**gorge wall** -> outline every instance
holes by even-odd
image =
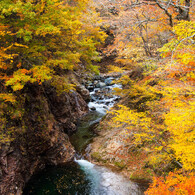
[[[9,144],[2,145],[0,149],[0,194],[4,195],[13,194],[21,195],[25,184],[35,172],[45,167],[45,165],[56,165],[70,161],[74,156],[75,152],[69,140],[68,134],[70,134],[76,130],[76,123],[78,118],[88,111],[88,107],[84,99],[87,99],[87,91],[78,85],[77,87],[77,91],[73,91],[69,93],[63,93],[60,95],[57,94],[54,88],[45,86],[44,88],[39,86],[29,85],[26,91],[25,99],[24,123],[26,131],[19,134],[14,141]]]

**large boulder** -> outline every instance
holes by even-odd
[[[81,85],[77,85],[76,87],[76,91],[80,94],[85,101],[88,102],[90,101],[90,95],[89,90],[84,87],[86,86]]]

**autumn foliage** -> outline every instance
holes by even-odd
[[[170,172],[168,176],[167,176],[165,181],[163,178],[155,178],[153,179],[153,183],[147,191],[146,194],[149,195],[191,195],[195,194],[195,188],[194,190],[195,182],[195,177],[192,173],[188,176],[184,176],[180,174],[177,174]]]
[[[40,84],[48,80],[55,79],[57,71],[64,70],[72,70],[78,68],[78,64],[83,60],[87,63],[86,67],[92,70],[91,59],[97,56],[96,47],[104,38],[103,34],[99,31],[99,27],[95,27],[92,25],[93,19],[90,12],[83,15],[83,14],[87,8],[87,1],[82,0],[74,2],[72,6],[68,1],[53,0],[27,1],[11,1],[7,0],[0,3],[1,22],[0,29],[1,51],[0,55],[1,69],[1,79],[5,82],[4,86],[11,87],[13,91],[21,90],[28,82],[33,83],[37,82]]]
[[[130,75],[123,75],[117,82],[122,83],[123,89],[116,89],[116,93],[125,99],[124,104],[111,111],[113,117],[110,124],[121,129],[125,128],[125,133],[120,136],[128,147],[127,142],[133,142],[134,146],[144,151],[145,162],[157,174],[146,194],[194,194],[195,182],[194,174],[195,166],[195,102],[195,32],[194,1],[188,0],[148,0],[102,1],[94,1],[103,19],[102,24],[103,29],[109,29],[109,33],[113,35],[114,39],[112,43],[102,51],[102,55],[108,56],[116,55],[116,62],[123,63],[123,68],[110,66],[111,70],[123,73],[124,70],[140,69],[139,77],[134,78]],[[14,125],[19,123],[20,129],[25,128],[21,119],[24,111],[25,90],[31,84],[43,87],[45,83],[55,87],[58,92],[74,90],[75,84],[68,82],[66,77],[69,71],[89,71],[98,72],[97,67],[92,65],[92,61],[99,60],[97,49],[107,36],[100,29],[100,21],[91,1],[87,0],[31,0],[27,1],[21,0],[5,0],[0,2],[0,98],[1,102],[0,109],[0,140],[3,144],[12,140],[13,135],[17,130]],[[177,169],[183,170],[180,173],[176,172]],[[8,123],[11,119],[16,123]]]
[[[194,123],[195,117],[194,102],[195,90],[194,86],[195,70],[195,33],[194,2],[186,0],[182,1],[168,1],[154,0],[148,1],[141,0],[137,1],[132,1],[114,2],[110,3],[106,1],[104,9],[108,11],[104,21],[114,18],[111,22],[112,32],[115,36],[114,43],[104,50],[107,55],[117,52],[117,57],[116,61],[126,65],[119,71],[136,69],[137,67],[141,70],[137,78],[133,77],[131,73],[128,75],[123,75],[117,82],[123,83],[123,89],[116,89],[116,93],[122,97],[124,105],[120,105],[111,111],[113,116],[110,124],[114,127],[121,128],[121,132],[127,132],[123,136],[124,144],[128,140],[133,144],[147,153],[146,161],[148,166],[155,171],[157,175],[162,175],[166,176],[169,171],[174,171],[165,178],[155,178],[153,183],[147,192],[149,194],[194,194],[193,188],[195,188],[193,172],[195,168],[195,128]],[[180,173],[174,173],[175,169],[180,169],[191,174],[187,175]],[[113,28],[119,24],[121,28]],[[112,67],[112,70],[117,71],[117,68]],[[114,15],[113,10],[118,13]]]
[[[6,129],[6,123],[11,119],[22,119],[23,107],[25,99],[25,91],[29,85],[37,85],[42,86],[46,83],[55,87],[58,93],[67,92],[74,90],[75,84],[69,82],[66,76],[68,72],[77,70],[82,71],[87,71],[98,72],[98,68],[92,65],[92,60],[99,60],[98,55],[97,48],[103,41],[106,35],[100,29],[99,25],[93,21],[98,22],[98,16],[92,7],[89,6],[89,0],[77,0],[71,1],[67,0],[63,1],[59,0],[31,0],[27,1],[21,0],[5,0],[0,2],[0,92],[1,110],[0,114],[2,120],[0,121],[2,134],[0,139],[4,142],[7,142],[6,136],[10,137],[12,133]]]

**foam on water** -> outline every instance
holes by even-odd
[[[85,169],[90,169],[94,167],[94,166],[95,165],[90,162],[86,160],[82,159],[79,160],[75,159],[75,163],[76,162],[82,167],[87,168]]]
[[[104,115],[105,115],[107,111],[108,110],[104,108],[106,108],[105,104],[101,103],[93,102],[89,102],[88,106],[90,109],[94,107],[95,107],[96,111]]]
[[[91,184],[91,186],[90,195],[141,195],[144,193],[139,189],[138,185],[128,180],[122,176],[113,172],[107,168],[95,165],[90,162],[86,160],[75,160],[80,166],[82,170],[86,173],[86,177],[90,180]]]
[[[113,107],[115,102],[118,97],[119,96],[113,95],[109,97],[105,96],[105,98],[104,95],[102,96],[103,98],[101,99],[98,98],[98,96],[95,96],[97,91],[100,91],[106,89],[110,90],[110,92],[114,90],[114,88],[122,88],[122,85],[120,84],[113,84],[113,85],[102,87],[104,88],[94,88],[93,91],[90,92],[91,100],[92,98],[93,102],[92,101],[88,103],[88,106],[90,109],[95,108],[97,112],[101,113],[101,114],[105,115],[110,108]]]

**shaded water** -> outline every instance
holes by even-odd
[[[91,111],[81,119],[78,124],[77,128],[77,132],[70,137],[70,140],[72,144],[77,152],[77,153],[81,154],[85,153],[85,149],[87,146],[92,140],[96,135],[93,130],[94,125],[98,123],[101,117],[104,116],[103,114],[96,111]]]
[[[58,194],[71,195],[140,195],[144,193],[137,184],[126,179],[120,175],[115,173],[108,169],[104,167],[95,165],[91,163],[86,160],[82,159],[76,160],[75,161],[62,166],[53,166],[48,167],[36,175],[31,178],[24,191],[23,195],[60,195]],[[108,94],[115,87],[122,87],[119,85],[112,85],[108,82],[110,86],[105,86],[97,88],[93,88],[90,93],[92,101],[89,104],[90,112],[81,119],[78,125],[78,131],[69,139],[74,146],[77,152],[81,156],[86,153],[86,149],[88,145],[92,140],[96,136],[93,130],[94,125],[97,124],[106,113],[108,109],[114,105],[114,101],[119,97]],[[107,80],[109,81],[109,77]]]
[[[36,175],[32,177],[28,184],[27,184],[25,189],[22,195],[61,195],[59,194],[68,195],[142,195],[143,193],[137,184],[130,181],[106,168],[99,166],[93,164],[85,160],[76,160],[76,162],[69,163],[63,166],[52,166],[48,167]]]
[[[49,166],[39,173],[33,176],[26,186],[24,190],[23,195],[57,195],[62,194],[66,195],[87,194],[87,191],[91,190],[90,189],[90,181],[86,176],[85,171],[81,170],[79,165],[75,162],[72,162],[62,166]]]

